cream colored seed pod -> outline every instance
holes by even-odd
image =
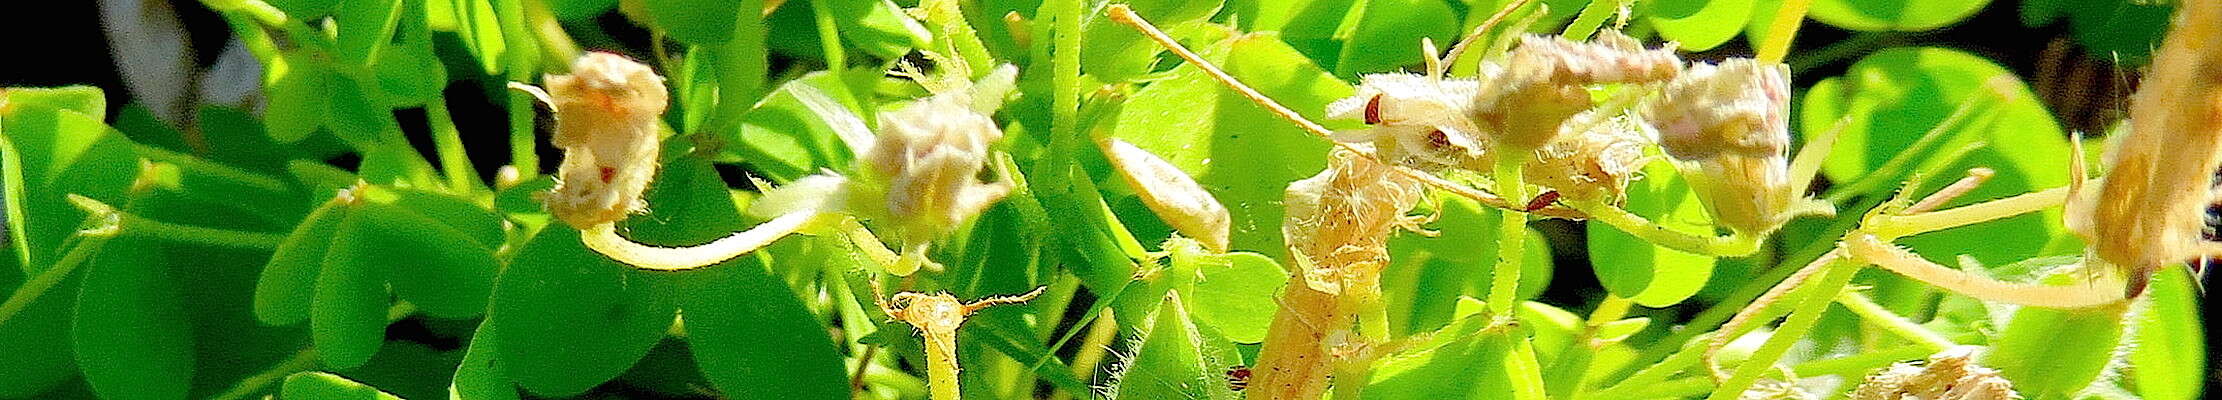
[[[1787,66],[1779,64],[1764,65],[1749,59],[1733,59],[1719,65],[1697,64],[1664,88],[1663,95],[1642,109],[1642,114],[1657,131],[1658,142],[1667,155],[1672,158],[1720,224],[1741,233],[1764,234],[1779,228],[1795,196],[1789,177],[1787,106],[1789,95]]]
[[[1471,79],[1441,79],[1411,74],[1372,74],[1364,76],[1354,95],[1329,104],[1326,113],[1331,118],[1360,120],[1372,126],[1358,130],[1339,132],[1338,141],[1372,144],[1379,158],[1386,162],[1429,170],[1475,164],[1487,145],[1469,117],[1473,98],[1480,90],[1478,81]]]
[[[1008,181],[984,182],[978,178],[989,158],[991,144],[1003,135],[992,120],[971,108],[968,96],[942,93],[880,115],[881,128],[872,146],[859,160],[875,181],[884,184],[884,215],[897,225],[904,243],[924,243],[944,235],[1008,194],[1011,187]]]
[[[1208,249],[1217,252],[1229,251],[1231,217],[1228,210],[1213,196],[1187,174],[1163,159],[1129,143],[1114,138],[1101,142],[1104,151],[1122,178],[1133,188],[1148,207],[1170,226],[1185,236],[1195,239]]]
[[[1623,196],[1628,185],[1641,168],[1645,158],[1643,152],[1649,133],[1645,127],[1625,117],[1607,117],[1595,112],[1579,114],[1561,128],[1568,130],[1551,143],[1535,151],[1535,157],[1523,169],[1523,177],[1530,182],[1556,191],[1566,198],[1581,200],[1614,200]]]
[[[545,79],[557,122],[552,142],[566,153],[557,175],[556,186],[546,199],[550,212],[571,226],[582,229],[621,220],[647,207],[641,196],[656,172],[660,146],[656,121],[667,107],[667,92],[661,78],[647,66],[616,54],[593,52],[575,59],[570,75],[547,75]]]

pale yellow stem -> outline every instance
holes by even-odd
[[[1856,233],[1844,239],[1844,249],[1857,260],[1874,264],[1901,275],[1956,293],[1987,301],[2008,303],[2026,306],[2062,309],[2084,308],[2111,304],[2127,300],[2118,294],[2123,293],[2125,283],[2117,277],[2096,278],[2086,286],[2054,286],[2004,282],[1939,265],[1901,248],[1886,243],[1874,235]]]
[[[1740,257],[1756,253],[1762,240],[1761,236],[1737,232],[1726,236],[1709,236],[1678,231],[1655,223],[1646,218],[1607,203],[1592,200],[1570,202],[1577,209],[1588,215],[1592,222],[1601,222],[1660,246],[1696,254],[1724,257]]]
[[[677,271],[694,269],[717,264],[754,251],[796,232],[821,215],[817,210],[802,210],[785,214],[747,230],[701,245],[674,248],[653,246],[635,242],[618,234],[613,223],[595,225],[582,231],[582,241],[590,248],[614,260],[642,269],[664,271]]]

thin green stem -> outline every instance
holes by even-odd
[[[1936,147],[1951,137],[1974,118],[1992,115],[1993,107],[1988,107],[1990,96],[1980,96],[1963,104],[1932,128],[1891,158],[1866,173],[1859,179],[1834,190],[1829,197],[1830,203],[1840,203],[1848,196],[1875,192],[1900,178],[1914,161],[1932,156]]]
[[[1900,346],[1876,350],[1872,352],[1837,358],[1807,361],[1793,367],[1792,372],[1802,377],[1811,377],[1836,375],[1848,378],[1854,378],[1865,375],[1868,371],[1902,361],[1922,359],[1941,350],[1932,350],[1923,346]]]
[[[1057,7],[1053,22],[1054,37],[1051,51],[1052,111],[1052,142],[1066,146],[1053,148],[1061,158],[1070,159],[1085,136],[1078,128],[1078,116],[1081,93],[1080,48],[1084,33],[1081,26],[1084,2],[1077,0],[1056,0]]]
[[[846,54],[840,42],[839,29],[831,10],[830,2],[820,1],[810,1],[823,55],[826,64],[828,73],[836,77],[846,79]]]
[[[228,390],[210,397],[211,400],[230,400],[249,399],[264,393],[265,388],[275,385],[286,377],[296,372],[316,369],[318,357],[313,348],[305,348],[261,373],[242,379]]]
[[[1889,239],[1942,230],[2020,215],[2063,204],[2067,199],[2068,187],[2059,187],[1950,209],[1907,215],[1885,215],[1873,217],[1861,225],[1862,229],[1884,239]]]
[[[1707,346],[1703,345],[1708,340],[1694,340],[1684,342],[1679,351],[1622,379],[1617,383],[1594,393],[1586,398],[1615,399],[1639,398],[1632,393],[1643,391],[1659,382],[1664,382],[1673,376],[1701,363]],[[1711,384],[1707,378],[1705,383]]]
[[[724,43],[703,48],[711,52],[718,94],[716,106],[707,123],[711,132],[730,132],[738,128],[744,117],[758,99],[768,71],[765,24],[760,13],[753,11],[763,9],[762,0],[741,0],[736,6],[736,15],[735,30],[731,39]]]
[[[239,400],[257,398],[257,395],[267,394],[266,389],[294,373],[312,370],[318,366],[318,357],[314,348],[304,348],[286,359],[259,373],[242,379],[233,386],[225,391],[210,397],[211,400]],[[407,302],[399,302],[392,305],[389,309],[387,317],[389,324],[405,318],[416,311],[416,307]]]
[[[1712,391],[1708,399],[1719,400],[1734,399],[1753,384],[1781,358],[1797,341],[1801,339],[1817,325],[1822,313],[1860,268],[1855,263],[1840,261],[1827,264],[1821,280],[1796,289],[1789,296],[1797,302],[1787,321],[1771,335],[1749,358],[1736,368],[1733,374]]]
[[[1630,0],[1601,0],[1591,2],[1581,10],[1575,20],[1562,31],[1561,36],[1569,40],[1580,42],[1586,41],[1599,30],[1607,19],[1614,15],[1616,10]]]
[[[274,250],[284,241],[284,235],[269,233],[239,231],[171,223],[159,221],[124,213],[122,219],[119,235],[243,249]]]
[[[109,234],[87,234],[79,236],[81,239],[55,263],[32,278],[14,291],[0,306],[0,325],[4,325],[34,302],[60,283],[81,266],[113,235]]]
[[[1921,347],[1894,347],[1873,352],[1838,358],[1807,361],[1791,367],[1791,372],[1801,377],[1838,376],[1854,379],[1864,375],[1869,371],[1903,361],[1920,359],[1932,353]],[[1630,390],[1613,393],[1616,397],[1597,396],[1596,398],[1614,399],[1631,398],[1684,398],[1702,394],[1714,384],[1709,378],[1699,376],[1641,385],[1630,385]]]
[[[1571,201],[1574,208],[1588,215],[1593,222],[1601,222],[1660,246],[1696,254],[1724,257],[1739,257],[1754,254],[1759,249],[1762,236],[1737,232],[1726,236],[1707,236],[1682,232],[1656,223],[1646,218],[1602,201]]]
[[[1854,291],[1846,291],[1835,298],[1835,302],[1878,328],[1912,342],[1929,353],[1940,351],[1957,344],[1939,334],[1889,310],[1876,303],[1862,292]]]
[[[460,137],[459,129],[455,126],[444,97],[435,97],[426,103],[425,107],[436,154],[440,161],[442,170],[448,178],[451,189],[464,193],[478,192],[486,190],[485,184],[478,179],[478,173],[470,161],[469,156]]]
[[[1499,258],[1494,269],[1487,304],[1493,316],[1501,321],[1509,321],[1516,305],[1519,276],[1524,257],[1527,214],[1500,210]],[[1517,155],[1529,154],[1521,149],[1500,149],[1494,167],[1494,191],[1500,197],[1514,201],[1527,198],[1521,170],[1526,159]]]
[[[537,137],[534,127],[534,99],[531,95],[509,90],[506,106],[510,130],[511,166],[519,173],[520,179],[529,179],[538,175],[539,160],[537,152]]]

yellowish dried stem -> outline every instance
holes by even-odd
[[[933,400],[961,400],[958,377],[960,367],[957,360],[956,332],[967,316],[984,308],[997,305],[1022,303],[1040,295],[1047,287],[1038,287],[1027,293],[1015,296],[994,296],[963,304],[948,293],[927,294],[912,292],[899,293],[890,300],[880,300],[877,305],[890,317],[911,324],[924,338],[925,353],[928,359],[928,377]]]

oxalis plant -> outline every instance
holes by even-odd
[[[2071,135],[2056,123],[2021,76],[1970,52],[1902,44],[1982,11],[1986,2],[1843,1],[1318,1],[204,0],[256,68],[254,107],[205,104],[185,119],[136,102],[111,108],[100,87],[0,88],[0,177],[8,241],[0,266],[0,398],[325,398],[1436,399],[1850,398],[1855,399],[2198,399],[2208,378],[2197,264],[2220,253],[2206,221],[2222,159],[2222,5],[2214,2],[1998,1],[2032,27],[2066,21],[2077,42],[2142,75],[2118,125]],[[1791,52],[1805,20],[1864,34]]]

